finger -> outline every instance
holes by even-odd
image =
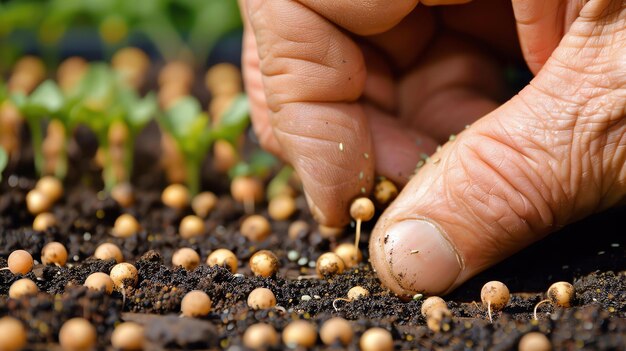
[[[382,216],[375,227],[370,244],[371,261],[383,282],[397,293],[407,296],[421,291],[430,294],[444,294],[479,272],[543,237],[554,230],[590,214],[614,205],[626,195],[626,152],[625,97],[626,77],[623,72],[626,43],[618,38],[626,36],[626,8],[618,1],[592,1],[583,9],[584,17],[575,22],[557,50],[529,86],[508,102],[473,125],[431,158],[431,162],[421,169]]]
[[[285,156],[298,172],[315,218],[324,225],[336,227],[349,223],[348,209],[350,201],[361,194],[370,192],[373,182],[374,157],[370,132],[363,110],[355,101],[362,95],[365,83],[365,66],[361,52],[355,43],[327,20],[299,3],[285,0],[268,1],[250,0],[247,4],[249,18],[255,32],[266,99],[273,131]]]

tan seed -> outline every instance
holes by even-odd
[[[200,257],[198,253],[194,250],[190,248],[181,248],[174,253],[172,257],[172,262],[173,266],[181,266],[185,269],[191,271],[198,267],[200,263]]]
[[[264,277],[269,277],[273,276],[277,273],[279,265],[278,259],[276,255],[270,251],[266,250],[261,250],[256,253],[250,258],[250,266],[252,271],[254,275]]]
[[[12,317],[6,316],[1,318],[0,319],[0,350],[7,351],[18,351],[25,347],[27,340],[27,335],[26,330],[21,321]]]
[[[265,240],[271,233],[271,227],[269,221],[264,217],[260,215],[252,215],[244,220],[241,226],[240,231],[248,240],[257,242]]]
[[[7,262],[8,267],[10,271],[14,274],[26,274],[32,270],[34,263],[32,256],[30,253],[24,250],[14,250],[9,256]]]
[[[184,217],[181,222],[179,226],[179,232],[182,238],[189,239],[193,237],[199,236],[204,234],[205,229],[205,225],[203,220],[199,217],[194,215],[189,215]]]
[[[105,273],[100,272],[96,272],[89,275],[84,282],[84,286],[90,289],[97,290],[104,290],[107,294],[111,294],[113,290],[114,285],[113,281],[109,275]]]
[[[205,292],[198,290],[193,290],[186,294],[181,303],[181,311],[184,316],[189,317],[202,317],[207,315],[211,312],[212,302],[210,298]]]
[[[64,266],[67,260],[68,253],[65,247],[61,243],[57,242],[50,242],[43,247],[41,254],[41,260],[44,265],[52,264],[60,266]]]
[[[95,344],[97,336],[95,327],[88,321],[82,318],[73,318],[64,323],[59,332],[59,343],[64,350],[73,351],[84,351],[91,350]]]
[[[323,343],[328,346],[332,345],[337,341],[338,341],[345,346],[349,345],[353,338],[354,333],[350,324],[348,321],[340,317],[335,317],[326,321],[322,326],[320,330],[320,337]]]
[[[24,296],[34,295],[38,293],[39,289],[33,281],[27,278],[23,278],[16,281],[10,286],[8,294],[10,298],[17,299]]]
[[[229,269],[233,274],[237,272],[238,262],[237,258],[233,252],[227,249],[217,249],[211,253],[208,257],[206,262],[209,267],[215,266],[219,266],[224,267]]]
[[[111,336],[111,344],[116,350],[132,351],[143,350],[144,346],[144,327],[134,322],[125,322],[116,326]]]
[[[122,252],[118,246],[114,244],[110,243],[103,243],[96,248],[94,255],[95,258],[102,260],[115,259],[116,262],[119,263],[123,262],[124,260]]]
[[[274,294],[270,289],[264,288],[256,288],[248,295],[247,303],[249,307],[255,310],[262,309],[266,309],[274,307],[276,304],[276,298]]]
[[[256,350],[262,350],[267,348],[278,344],[278,335],[275,329],[271,325],[262,323],[257,323],[247,328],[244,334],[243,339],[243,344],[248,348]]]

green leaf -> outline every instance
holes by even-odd
[[[142,99],[136,98],[135,94],[129,92],[128,96],[133,96],[133,98],[127,100],[125,104],[126,114],[126,121],[130,128],[137,131],[147,124],[157,111],[157,101],[154,93],[150,93]]]
[[[65,102],[65,99],[61,91],[55,82],[51,80],[46,80],[36,88],[28,98],[28,105],[40,107],[48,113],[51,114],[55,113],[61,110]]]
[[[162,118],[164,128],[176,139],[180,139],[187,138],[194,131],[194,121],[198,118],[202,111],[200,103],[193,97],[188,96],[179,99],[175,105],[166,111]]]
[[[222,139],[234,143],[239,136],[243,133],[249,124],[250,121],[249,116],[249,103],[246,95],[242,94],[236,98],[220,120],[220,122],[213,132],[214,139]]]
[[[4,148],[0,146],[0,182],[2,179],[2,173],[6,167],[8,163],[8,155]]]
[[[248,163],[241,161],[230,170],[229,169],[229,175],[232,179],[238,176],[255,176],[260,178],[264,178],[268,176],[272,169],[274,167],[278,164],[278,160],[272,155],[264,151],[258,150],[253,152]]]

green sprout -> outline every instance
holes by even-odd
[[[274,198],[279,195],[284,193],[285,188],[289,186],[289,182],[294,172],[294,170],[291,166],[285,165],[272,179],[267,186],[267,199],[270,200]]]
[[[7,153],[1,145],[0,147],[0,182],[2,179],[2,174],[8,163],[8,155]]]
[[[245,176],[252,176],[259,179],[263,179],[269,176],[273,168],[278,164],[278,160],[274,156],[267,152],[260,150],[255,150],[250,156],[248,161],[241,161],[229,171],[229,176],[233,178]],[[287,176],[287,173],[291,174],[287,168],[282,175],[281,179],[277,179],[275,187],[282,182],[283,177]]]

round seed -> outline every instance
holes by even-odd
[[[238,263],[237,257],[235,255],[232,251],[225,249],[219,249],[212,252],[207,259],[207,265],[211,267],[214,266],[219,266],[227,268],[234,274],[237,271]]]
[[[172,257],[172,262],[173,266],[181,266],[185,269],[190,271],[195,269],[200,263],[200,257],[196,251],[190,248],[181,248],[174,253]]]
[[[193,290],[186,294],[181,303],[181,311],[184,316],[189,317],[202,317],[207,315],[211,312],[212,302],[210,298],[205,292],[198,290]]]
[[[89,275],[84,282],[84,286],[90,289],[97,290],[104,290],[108,294],[112,294],[114,284],[112,279],[108,274],[100,272],[96,272]]]
[[[43,247],[41,254],[41,260],[44,265],[52,264],[60,266],[64,266],[67,260],[68,253],[65,247],[61,243],[57,242],[50,242]]]
[[[276,274],[278,270],[279,264],[278,258],[275,254],[270,251],[266,250],[261,250],[256,253],[250,258],[250,266],[252,271],[254,275],[264,277],[270,277]]]
[[[242,234],[251,241],[255,241],[256,242],[265,240],[271,233],[271,227],[269,221],[264,217],[260,215],[252,215],[244,220],[241,226],[240,230]]]
[[[32,270],[34,263],[34,261],[30,253],[24,250],[14,250],[9,256],[7,262],[8,267],[10,271],[14,274],[26,274]]]
[[[59,332],[59,343],[64,350],[73,351],[86,351],[92,349],[96,342],[96,336],[97,338],[96,330],[90,322],[82,318],[73,318],[64,323]]]
[[[118,246],[114,244],[110,243],[103,243],[96,248],[94,255],[95,258],[102,260],[115,259],[116,262],[119,263],[123,262],[124,260],[122,252]]]

